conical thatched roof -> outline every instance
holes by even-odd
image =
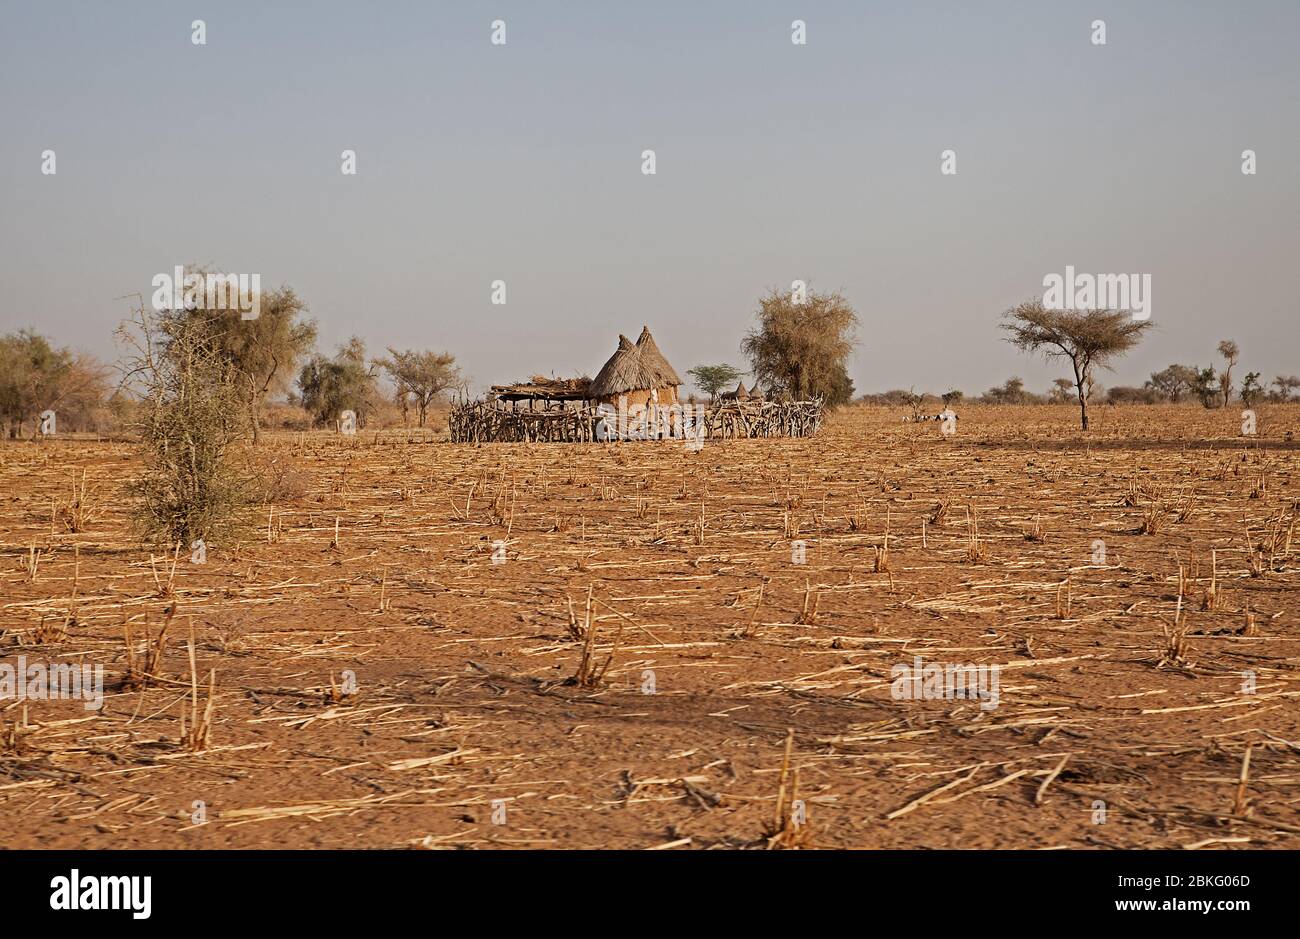
[[[740,381],[733,395],[737,400],[750,398],[748,390],[744,386],[743,381]]]
[[[644,326],[636,345],[646,365],[660,376],[660,381],[655,387],[672,386],[682,386],[683,381],[663,355],[656,343],[647,326]]]
[[[592,397],[605,397],[631,391],[659,388],[665,383],[656,370],[648,365],[641,351],[625,335],[620,335],[618,348],[591,382],[588,392]]]

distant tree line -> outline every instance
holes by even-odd
[[[262,295],[260,316],[246,320],[228,310],[140,310],[128,324],[131,341],[157,344],[145,353],[164,355],[176,335],[184,335],[189,345],[204,348],[203,362],[220,362],[231,387],[223,399],[234,411],[255,443],[259,437],[269,399],[277,397],[305,410],[310,425],[329,426],[346,410],[354,411],[362,427],[376,410],[391,403],[404,421],[425,426],[431,409],[447,391],[460,386],[462,379],[450,352],[388,348],[386,357],[370,359],[363,341],[354,336],[329,358],[316,353],[317,327],[306,315],[306,306],[291,288],[284,287]],[[139,428],[139,408],[147,393],[138,381],[141,361],[153,361],[134,348],[119,369],[123,376],[114,383],[113,369],[86,354],[54,346],[49,339],[28,328],[0,337],[0,429],[11,439],[37,434],[42,412],[56,411],[58,432]],[[392,396],[386,400],[380,389],[381,374],[392,382]]]
[[[262,295],[260,317],[247,320],[226,311],[185,310],[164,312],[188,320],[227,367],[233,384],[232,398],[254,442],[260,435],[269,401],[277,398],[302,415],[303,426],[334,427],[345,412],[352,411],[360,428],[382,413],[385,423],[399,413],[403,425],[427,426],[430,412],[449,391],[465,388],[453,354],[444,351],[388,348],[385,356],[371,357],[362,339],[353,336],[330,356],[316,351],[318,330],[293,288],[282,287]],[[1016,405],[1074,403],[1086,429],[1089,405],[1198,402],[1207,408],[1228,406],[1235,397],[1245,404],[1300,401],[1300,376],[1279,374],[1266,383],[1259,371],[1249,371],[1237,382],[1240,351],[1235,341],[1223,339],[1216,348],[1221,362],[1205,366],[1174,364],[1152,374],[1142,386],[1102,388],[1096,376],[1139,342],[1150,323],[1134,320],[1127,311],[1055,311],[1032,299],[1004,313],[1006,339],[1024,351],[1040,352],[1069,366],[1069,376],[1058,378],[1042,393],[1031,392],[1016,375],[976,397],[979,402]],[[774,400],[822,398],[831,407],[849,402],[855,395],[847,364],[856,344],[857,312],[840,293],[782,291],[774,288],[759,298],[754,324],[739,346],[749,361],[748,372],[726,363],[698,365],[687,371],[696,386],[713,400],[751,375],[755,387]],[[0,431],[12,438],[36,434],[43,411],[56,411],[60,431],[112,429],[130,424],[140,397],[128,382],[112,383],[111,369],[88,355],[57,346],[31,329],[0,336]],[[861,397],[863,402],[920,408],[962,400],[960,390],[939,395],[896,389]],[[387,395],[380,388],[384,378],[391,384]]]
[[[1014,376],[973,399],[983,404],[1036,405],[1075,403],[1081,407],[1086,428],[1086,408],[1093,403],[1120,405],[1196,402],[1207,408],[1228,407],[1234,399],[1249,407],[1260,402],[1281,403],[1300,401],[1300,375],[1278,375],[1265,386],[1260,371],[1247,372],[1238,386],[1232,375],[1241,358],[1239,348],[1233,340],[1221,340],[1216,350],[1223,360],[1222,367],[1173,364],[1153,374],[1141,387],[1115,386],[1105,390],[1096,380],[1096,366],[1104,366],[1133,345],[1144,330],[1131,328],[1123,311],[1075,312],[1044,311],[1033,301],[1007,312],[1012,321],[1012,341],[1024,348],[1053,347],[1049,356],[1067,357],[1073,367],[1077,358],[1080,363],[1073,378],[1058,378],[1041,394],[1028,390],[1020,377]],[[897,389],[863,396],[858,400],[868,404],[916,407],[918,402],[949,402],[962,399],[960,392],[952,391],[943,396]],[[1090,347],[1093,351],[1090,358],[1084,354]]]

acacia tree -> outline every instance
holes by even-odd
[[[1056,378],[1048,392],[1048,400],[1054,404],[1064,404],[1069,402],[1072,391],[1072,384],[1068,378]]]
[[[1150,380],[1145,383],[1145,387],[1149,388],[1173,403],[1178,403],[1184,395],[1195,390],[1199,380],[1199,371],[1194,367],[1177,364],[1172,364],[1166,368],[1151,374]]]
[[[847,373],[847,360],[855,345],[854,332],[859,318],[848,301],[838,293],[821,293],[810,290],[802,303],[788,293],[773,289],[760,299],[756,325],[742,341],[742,351],[750,358],[752,376],[774,396],[786,396],[801,400],[821,398],[829,405],[843,404],[852,398],[853,384]]]
[[[408,398],[414,400],[418,413],[419,427],[425,427],[428,407],[443,392],[458,385],[460,381],[460,372],[455,366],[455,357],[449,353],[437,353],[432,351],[408,350],[402,351],[389,347],[389,358],[376,360],[376,364],[385,370],[394,383],[399,401],[404,407]]]
[[[1231,372],[1233,367],[1237,364],[1239,357],[1239,350],[1237,344],[1231,340],[1221,340],[1217,347],[1217,351],[1226,360],[1226,367],[1219,377],[1221,397],[1223,406],[1228,407],[1232,390]]]
[[[1150,325],[1150,320],[1135,320],[1130,312],[1121,310],[1050,310],[1038,298],[1006,310],[1002,327],[1008,333],[1007,340],[1021,350],[1029,352],[1042,351],[1047,358],[1066,358],[1071,364],[1083,431],[1089,428],[1089,390],[1094,381],[1094,368],[1109,368],[1112,361],[1133,348]]]
[[[692,378],[696,386],[709,395],[712,400],[716,400],[718,395],[724,390],[735,386],[743,375],[741,371],[727,364],[717,364],[715,365],[700,365],[688,370],[687,374]]]

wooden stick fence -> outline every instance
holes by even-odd
[[[625,417],[627,424],[649,437],[681,437],[682,414],[692,417],[706,439],[742,439],[768,437],[808,437],[817,433],[822,424],[823,404],[820,400],[792,402],[746,401],[659,407]],[[459,402],[453,405],[449,417],[451,441],[466,443],[493,442],[556,442],[585,443],[599,441],[597,426],[603,417],[614,428],[620,418],[585,404],[544,409],[514,408],[495,400]]]

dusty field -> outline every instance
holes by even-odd
[[[272,437],[261,449],[293,469],[247,545],[210,546],[205,566],[154,556],[130,540],[120,485],[139,468],[129,444],[76,441],[0,444],[0,662],[66,660],[104,663],[109,692],[100,714],[68,701],[0,701],[0,843],[10,847],[560,847],[765,847],[773,830],[788,730],[794,742],[784,793],[803,802],[807,822],[777,840],[819,848],[1300,847],[1300,530],[1290,537],[1300,498],[1300,450],[1283,435],[1300,431],[1300,406],[1260,406],[1260,437],[1240,438],[1238,413],[1189,408],[1097,409],[1097,428],[1083,441],[1070,408],[966,408],[954,440],[882,408],[841,412],[815,440],[725,442],[692,454],[679,444],[460,446],[383,435]],[[890,668],[917,656],[932,665],[1001,665],[997,708],[976,700],[905,700],[891,696]],[[201,722],[211,669],[216,684],[207,749],[192,752],[190,633],[195,637]],[[161,661],[143,688],[126,684],[128,623],[138,673],[171,610]],[[90,491],[84,530],[70,533],[66,504],[84,468]],[[590,589],[593,628],[588,671],[605,672],[590,688],[578,683]],[[806,564],[791,563],[793,539],[806,541]],[[504,564],[491,561],[496,540],[507,541]]]

